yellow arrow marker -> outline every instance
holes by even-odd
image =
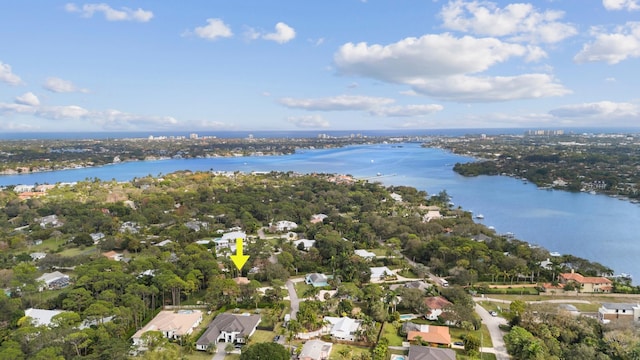
[[[241,270],[245,263],[246,263],[250,256],[248,255],[243,255],[243,242],[242,238],[237,238],[236,241],[236,255],[231,255],[230,257],[233,262],[239,270]]]

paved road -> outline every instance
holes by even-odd
[[[475,310],[481,318],[483,323],[486,325],[489,331],[493,345],[493,352],[496,356],[496,360],[507,360],[511,359],[506,350],[506,346],[503,339],[504,333],[498,326],[502,324],[507,324],[507,322],[504,318],[491,316],[488,311],[478,304],[475,305]],[[483,351],[492,352],[485,350],[483,347]]]

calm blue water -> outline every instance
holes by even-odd
[[[101,167],[12,176],[0,176],[0,185],[69,182],[95,178],[122,181],[149,175],[155,176],[181,170],[269,171],[280,171],[344,173],[381,182],[387,185],[408,185],[434,194],[446,189],[455,205],[485,216],[483,223],[496,228],[499,233],[513,232],[518,238],[557,252],[571,254],[599,262],[618,271],[640,276],[640,262],[636,261],[640,253],[640,206],[601,195],[577,194],[567,192],[539,190],[533,185],[508,177],[487,177],[465,178],[450,170],[455,162],[468,162],[474,160],[437,149],[421,148],[419,144],[403,144],[403,146],[385,145],[352,146],[336,149],[303,151],[294,155],[280,156],[172,160],[128,163]]]

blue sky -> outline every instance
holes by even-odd
[[[337,130],[530,127],[547,128],[639,126],[640,111],[638,71],[640,67],[640,0],[555,0],[515,3],[501,1],[367,0],[257,0],[60,2],[51,0],[25,0],[6,3],[0,15],[0,132],[110,131]]]

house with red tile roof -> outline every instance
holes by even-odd
[[[559,275],[559,283],[565,286],[570,283],[575,283],[581,292],[588,293],[610,293],[612,290],[612,281],[604,277],[586,277],[580,274],[576,273],[572,269],[572,272],[568,273],[564,273]]]
[[[451,338],[449,328],[445,326],[421,325],[419,330],[412,330],[407,332],[407,340],[410,342],[415,342],[419,339],[423,343],[427,343],[431,346],[441,347],[444,346],[449,347],[451,343]]]
[[[445,309],[453,304],[447,300],[447,299],[441,296],[437,296],[433,297],[428,297],[424,299],[424,303],[429,309],[425,317],[429,320],[436,321],[441,314],[447,310]]]

